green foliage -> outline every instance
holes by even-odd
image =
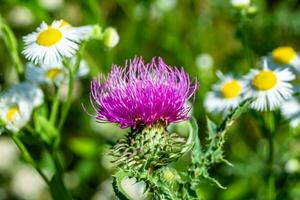
[[[72,198],[71,196],[65,187],[63,183],[63,181],[59,175],[55,174],[51,180],[50,185],[50,189],[52,196],[54,200],[72,200]]]
[[[210,176],[209,171],[210,167],[214,164],[219,163],[225,163],[228,165],[232,166],[232,164],[224,158],[224,153],[223,146],[226,138],[225,134],[230,127],[240,115],[247,111],[250,103],[250,101],[245,101],[228,115],[218,127],[214,122],[207,118],[207,133],[208,135],[206,148],[201,148],[201,143],[198,137],[195,141],[195,146],[192,152],[192,164],[189,170],[192,177],[191,184],[193,188],[197,187],[196,185],[200,183],[201,177],[210,181],[214,183],[219,187],[226,190],[226,187],[222,186],[218,181]],[[195,124],[194,127],[196,129]]]
[[[209,171],[211,166],[217,163],[225,163],[231,166],[231,163],[224,158],[223,146],[225,141],[225,133],[239,116],[248,110],[249,101],[246,101],[230,113],[223,121],[219,127],[213,122],[207,118],[208,139],[207,137],[208,142],[205,148],[201,148],[201,144],[198,135],[198,130],[197,121],[192,117],[189,124],[190,129],[188,138],[186,144],[181,146],[184,151],[192,150],[191,157],[192,162],[187,172],[182,172],[186,179],[179,175],[177,171],[167,167],[167,164],[171,162],[171,161],[165,163],[161,162],[166,154],[161,155],[161,157],[150,157],[158,163],[161,163],[160,168],[143,168],[142,171],[140,167],[136,168],[135,165],[139,166],[148,162],[149,158],[143,155],[141,159],[133,162],[129,159],[134,156],[130,156],[127,158],[120,158],[115,161],[126,162],[126,165],[118,165],[122,168],[115,176],[113,185],[116,195],[121,199],[129,198],[123,190],[120,184],[121,180],[126,176],[135,177],[139,181],[145,181],[148,190],[153,199],[162,200],[177,200],[182,199],[187,200],[199,198],[195,191],[203,178],[214,183],[220,188],[225,189],[218,181],[210,176]],[[156,150],[158,148],[157,144],[162,145],[169,142],[170,138],[162,139],[163,132],[152,131],[153,127],[151,127],[150,131],[146,131],[146,135],[138,140],[138,144],[146,144],[151,143]],[[119,152],[119,156],[123,155],[132,148],[136,148],[134,144],[139,137],[130,138],[131,143],[124,144],[123,139],[121,139],[122,143],[118,143],[112,150]],[[172,155],[183,156],[179,151],[175,151]],[[145,146],[138,146],[139,151],[141,149],[146,150]],[[151,138],[149,141],[145,140],[145,136]],[[125,153],[119,151],[124,148]],[[143,134],[143,132],[133,133],[136,134]],[[155,143],[157,137],[159,142]],[[151,132],[156,133],[151,136]],[[128,165],[128,159],[130,164]]]

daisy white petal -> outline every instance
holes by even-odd
[[[253,99],[251,106],[254,109],[259,111],[274,110],[280,106],[283,102],[291,97],[293,93],[293,86],[288,82],[295,79],[295,75],[288,69],[269,69],[267,65],[267,61],[264,59],[264,68],[260,70],[256,69],[251,70],[249,74],[245,78],[245,84],[246,84],[244,92],[245,98],[249,98]]]
[[[25,49],[24,47],[23,53],[27,59],[35,63],[42,62],[48,64],[60,62],[64,57],[72,57],[77,51],[79,45],[78,44],[80,41],[79,37],[72,31],[69,30],[65,27],[60,26],[61,21],[54,21],[51,25],[47,25],[44,21],[36,31],[23,37],[23,40],[25,44]]]
[[[89,25],[82,26],[76,27],[73,26],[66,21],[64,20],[59,20],[59,27],[65,28],[70,31],[75,35],[77,36],[80,41],[85,40],[87,40],[92,34],[93,30],[93,26]]]
[[[223,112],[226,113],[231,109],[237,107],[242,100],[241,93],[243,89],[244,85],[242,81],[235,79],[231,76],[229,75],[225,76],[219,72],[218,71],[218,76],[220,80],[217,84],[213,85],[213,91],[207,93],[204,103],[206,110],[210,112],[217,113]]]
[[[300,105],[299,101],[295,98],[292,98],[282,104],[281,108],[281,112],[284,117],[289,120],[290,120],[290,126],[294,128],[296,128],[300,123]]]
[[[31,63],[27,64],[26,73],[26,78],[31,82],[38,84],[53,84],[53,83],[58,86],[67,79],[67,71],[66,69],[60,61],[59,63],[50,65],[46,64],[40,64],[41,68]]]
[[[0,107],[0,116],[1,120],[4,124],[6,129],[11,131],[13,132],[17,132],[23,127],[27,124],[30,119],[30,117],[32,110],[32,106],[27,102],[23,100],[18,100],[18,102],[16,98],[9,99],[8,96],[1,96]]]

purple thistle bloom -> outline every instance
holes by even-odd
[[[142,58],[135,57],[134,59],[126,63],[124,68],[114,65],[110,73],[105,80],[101,75],[91,82],[91,99],[98,105],[94,107],[97,113],[95,118],[101,122],[107,121],[120,124],[121,128],[131,127],[135,128],[141,125],[152,125],[159,122],[167,124],[173,122],[177,122],[188,118],[188,113],[191,108],[185,105],[186,101],[192,97],[198,86],[197,81],[191,82],[190,78],[183,68],[179,69],[175,67],[172,68],[165,64],[163,60],[159,57],[157,63],[154,57],[150,63],[144,63]]]

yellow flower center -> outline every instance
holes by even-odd
[[[6,114],[6,119],[9,121],[13,120],[12,119],[15,115],[16,114],[19,112],[19,108],[17,107],[13,107],[9,108]]]
[[[70,27],[72,26],[67,22],[68,21],[63,20],[62,19],[59,27],[60,28],[65,26]]]
[[[276,85],[277,81],[277,77],[276,77],[275,73],[269,70],[265,70],[261,71],[253,78],[252,83],[254,87],[258,90],[268,90],[272,88]]]
[[[37,42],[39,45],[46,46],[51,46],[55,44],[60,41],[62,37],[62,33],[57,29],[50,26],[48,28],[40,33],[37,38]]]
[[[47,77],[50,79],[54,79],[61,71],[62,70],[58,68],[54,68],[47,71]]]
[[[288,64],[298,55],[292,47],[280,47],[273,50],[272,55],[273,60],[277,62],[277,63],[284,64]]]
[[[238,96],[240,92],[241,88],[241,86],[239,82],[235,80],[230,80],[232,81],[229,81],[223,84],[223,85],[221,89],[221,93],[224,98],[233,98]]]

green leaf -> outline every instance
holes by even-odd
[[[190,133],[191,131],[193,134],[193,138],[192,138],[194,143],[194,147],[192,151],[192,163],[195,164],[200,162],[200,157],[202,153],[200,139],[199,140],[198,130],[198,126],[197,122],[195,118],[191,118],[189,125],[190,129]]]
[[[72,200],[72,198],[70,194],[63,183],[62,178],[57,174],[55,174],[52,179],[50,183],[50,189],[52,196],[54,200]]]
[[[192,167],[189,169],[192,170],[194,175],[193,181],[198,183],[201,177],[210,181],[216,184],[219,188],[225,189],[225,187],[220,184],[217,180],[211,177],[209,173],[209,169],[213,164],[222,162],[232,166],[232,164],[224,158],[223,146],[225,142],[225,134],[226,132],[238,117],[242,114],[247,111],[251,102],[246,100],[239,106],[235,109],[228,115],[226,117],[223,121],[219,127],[207,117],[207,125],[208,143],[205,150],[200,150],[200,142],[198,137],[196,143],[196,144],[193,150],[192,155]]]
[[[37,120],[39,125],[40,126],[38,131],[40,134],[42,139],[49,144],[52,143],[53,143],[55,144],[59,142],[55,140],[59,137],[57,137],[59,134],[58,130],[54,127],[52,123],[49,122],[47,118],[39,114],[36,114],[35,116],[35,120]]]
[[[198,127],[196,119],[192,117],[189,122],[189,135],[186,143],[183,148],[182,147],[181,153],[184,153],[183,154],[190,151],[195,145],[200,145],[200,143],[198,135]],[[195,144],[198,143],[199,140],[199,144]]]
[[[209,136],[209,139],[212,139],[215,135],[217,132],[218,128],[216,124],[207,117],[206,120],[207,118],[207,132]]]

